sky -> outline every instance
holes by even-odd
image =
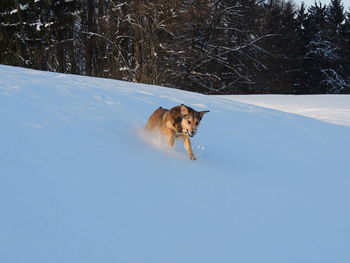
[[[303,2],[307,5],[305,6],[309,6],[313,4],[314,4],[315,0],[294,0],[295,3],[299,5]],[[350,4],[350,0],[342,0],[342,2],[344,6],[345,10],[349,11]],[[320,1],[321,3],[326,4],[328,5],[330,2],[330,0],[317,0],[318,3]]]

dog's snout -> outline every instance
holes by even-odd
[[[189,132],[190,137],[192,137],[196,134],[196,130],[195,130],[191,132]]]

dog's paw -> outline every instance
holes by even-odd
[[[191,161],[192,160],[196,160],[196,158],[193,154],[192,156],[190,156]]]

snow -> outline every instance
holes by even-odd
[[[311,117],[319,120],[340,125],[350,126],[350,95],[307,95],[309,96],[285,95],[234,95],[230,96],[224,96],[224,98],[235,101],[251,104],[282,111],[297,114],[308,117]]]
[[[34,24],[36,25],[36,29],[37,31],[41,31],[41,27],[43,26],[42,22],[39,20]]]
[[[10,14],[13,14],[18,13],[18,9],[15,9],[11,11]]]
[[[318,262],[330,262],[345,263],[350,261],[350,171],[348,162],[350,157],[350,127],[325,122],[302,116],[217,97],[198,94],[160,87],[119,81],[45,72],[0,65],[0,234],[0,262],[105,262],[263,262]],[[192,142],[197,161],[190,161],[179,141],[173,150],[166,148],[159,138],[146,135],[142,129],[149,116],[158,106],[169,107],[182,103],[199,110],[209,110]],[[326,96],[331,105],[342,104],[343,96]],[[301,97],[307,106],[309,97]],[[315,98],[313,103],[322,104]]]
[[[28,9],[29,8],[29,4],[28,3],[24,5],[20,4],[19,5],[20,10],[24,11]]]

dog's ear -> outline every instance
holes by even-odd
[[[201,118],[201,120],[204,115],[205,114],[209,112],[209,110],[207,111],[202,111],[198,113],[200,118]]]
[[[181,104],[180,107],[181,115],[185,115],[189,114],[189,112],[187,108],[184,104]]]

